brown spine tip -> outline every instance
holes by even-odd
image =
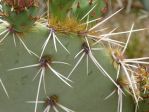
[[[108,12],[108,8],[106,7],[105,7],[101,9],[101,13],[104,14],[106,14]]]
[[[52,61],[51,56],[49,55],[45,55],[43,56],[42,56],[39,62],[40,62],[40,66],[43,67],[45,67],[46,69],[48,63],[50,65]]]
[[[51,96],[45,100],[45,102],[46,106],[50,105],[51,106],[56,106],[59,100],[58,96],[57,95],[53,95]]]
[[[105,6],[102,10],[101,8],[101,13],[104,14],[106,14],[108,12],[109,6],[109,0],[104,0]]]
[[[77,8],[80,8],[80,2],[77,3]]]
[[[107,5],[109,2],[109,0],[104,0],[104,1]]]
[[[0,11],[0,16],[9,16],[3,12]]]
[[[96,11],[93,11],[91,14],[92,17],[96,17]]]
[[[90,50],[86,42],[85,41],[82,45],[82,47],[85,53],[88,54]]]
[[[29,18],[34,21],[36,21],[40,19],[40,18],[41,17],[37,16],[34,17],[30,15]]]
[[[92,5],[93,4],[93,0],[89,0],[89,5]]]
[[[24,0],[18,0],[18,4],[17,5],[21,8],[25,8],[26,6],[26,4]]]
[[[39,3],[38,0],[3,0],[4,4],[5,2],[6,4],[11,6],[18,12],[25,10],[27,8],[34,6],[38,6]]]

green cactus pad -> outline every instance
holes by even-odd
[[[74,0],[65,0],[61,1],[59,0],[60,1],[54,0],[49,0],[49,5],[50,3],[49,8],[49,12],[51,17],[54,17],[62,21],[63,20],[67,17],[69,16],[68,13],[71,9],[71,5],[73,4]]]
[[[138,101],[140,107],[137,112],[148,111],[148,98],[144,99],[144,95],[148,95],[148,66],[141,65],[143,64],[149,65],[149,63],[144,61],[149,60],[149,57],[130,59],[126,59],[124,53],[127,47],[132,32],[141,30],[133,30],[134,24],[132,26],[126,43],[112,39],[110,35],[120,34],[109,32],[107,35],[99,29],[97,30],[98,26],[107,21],[111,17],[121,11],[119,10],[115,12],[115,13],[99,23],[97,23],[101,15],[101,11],[105,13],[108,6],[108,1],[106,0],[42,0],[47,7],[43,7],[45,16],[38,16],[39,7],[38,0],[2,0],[0,3],[2,7],[0,14],[1,18],[0,29],[0,83],[1,87],[0,98],[0,111],[5,112],[82,112],[135,112]]]
[[[113,90],[117,88],[108,78],[101,73],[89,57],[89,70],[87,75],[86,70],[86,55],[72,74],[70,78],[73,82],[71,84],[72,88],[67,85],[59,79],[56,75],[52,73],[52,71],[46,68],[45,78],[46,90],[48,96],[57,95],[59,98],[59,103],[77,112],[100,112],[98,111],[107,112],[109,111],[114,112],[117,110],[117,93],[110,97],[109,99],[105,100],[105,97],[109,95]],[[26,112],[26,111],[30,112],[34,111],[34,104],[26,103],[28,101],[34,101],[36,97],[37,92],[37,88],[39,80],[40,74],[39,74],[34,81],[32,81],[35,75],[40,67],[35,67],[9,71],[12,68],[30,65],[40,63],[39,58],[33,55],[28,54],[28,53],[25,49],[17,37],[16,40],[17,45],[15,48],[11,33],[7,38],[2,44],[0,48],[0,60],[1,64],[0,69],[1,78],[5,80],[5,83],[11,99],[6,98],[4,92],[0,92],[1,99],[0,110],[4,112]],[[60,61],[69,63],[71,65],[55,64],[50,64],[52,68],[65,76],[67,76],[74,66],[78,59],[74,59],[75,55],[81,50],[84,39],[79,37],[76,35],[68,35],[56,33],[59,39],[70,52],[70,54],[65,51],[62,46],[57,43],[57,53],[55,51],[52,38],[49,42],[43,55],[50,55],[52,62],[56,61]],[[36,25],[33,30],[28,33],[23,35],[22,39],[28,48],[39,55],[40,55],[42,46],[49,33],[49,31],[44,27],[40,25]],[[110,57],[106,52],[105,49],[98,51],[93,51],[93,54],[106,71],[111,74],[110,75],[114,80],[116,77],[116,71],[112,65],[112,61]],[[130,96],[124,96],[123,107],[124,112],[134,112],[133,100]],[[43,84],[41,84],[40,94],[38,99],[44,101],[47,97],[44,91]],[[37,111],[43,111],[45,108],[45,104],[38,104],[38,108]],[[95,48],[102,48],[98,45],[96,45]],[[1,27],[2,32],[6,26],[3,26],[3,30]],[[89,44],[92,44],[91,40]]]
[[[75,16],[79,20],[81,19],[82,20],[86,18],[88,17],[86,16],[90,15],[89,16],[91,20],[101,17],[103,8],[106,8],[107,6],[107,4],[103,1],[105,0],[94,0],[96,1],[92,0],[75,0],[75,1],[72,7],[72,11]],[[87,15],[85,14],[89,14]]]
[[[148,112],[149,110],[149,97],[146,98],[142,101],[140,101],[138,109],[138,112]]]

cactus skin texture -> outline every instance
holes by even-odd
[[[36,0],[28,0],[24,2],[24,0],[2,0],[1,2],[2,6],[0,30],[0,77],[3,81],[0,95],[0,111],[5,112],[81,112],[135,112],[136,104],[141,106],[138,110],[138,112],[149,111],[146,101],[148,100],[143,100],[148,93],[148,74],[147,61],[145,64],[144,59],[149,59],[148,57],[143,58],[143,61],[137,63],[144,63],[143,67],[137,64],[132,65],[136,69],[132,69],[130,65],[129,68],[136,73],[132,74],[127,74],[127,71],[122,63],[133,60],[126,60],[123,53],[129,40],[129,36],[123,51],[118,49],[118,46],[114,48],[110,47],[110,49],[106,43],[97,43],[99,41],[98,35],[103,33],[101,31],[97,31],[96,25],[98,25],[97,21],[93,21],[88,25],[91,20],[97,19],[100,15],[100,11],[107,7],[107,0],[83,0],[79,1],[75,0],[51,0],[44,1],[47,6],[46,12],[48,12],[46,17],[42,17],[36,12],[40,6]],[[97,16],[91,16],[88,12],[97,12]],[[97,4],[97,8],[91,8],[90,4]],[[74,7],[78,1],[80,6]],[[120,70],[119,77],[116,73]],[[130,32],[130,34],[133,30],[133,24]],[[103,44],[107,45],[107,47],[103,46]],[[135,78],[131,76],[135,74]],[[131,83],[135,81],[137,84]],[[83,17],[82,21],[79,20]],[[141,29],[136,31],[143,30]]]

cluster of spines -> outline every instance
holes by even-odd
[[[69,78],[77,67],[81,61],[86,55],[87,59],[87,74],[88,72],[88,58],[90,57],[93,62],[100,71],[106,76],[114,83],[116,87],[116,91],[112,92],[106,99],[108,98],[117,91],[118,97],[119,95],[118,107],[118,111],[121,112],[122,110],[122,99],[123,89],[127,89],[129,93],[133,96],[138,107],[138,102],[141,98],[140,91],[139,87],[143,87],[144,93],[149,90],[148,89],[148,69],[142,69],[146,72],[144,73],[141,68],[140,65],[141,64],[149,65],[149,62],[143,61],[149,59],[149,57],[140,58],[132,59],[125,59],[124,54],[126,50],[129,40],[130,42],[131,33],[134,32],[143,30],[145,29],[141,29],[133,30],[134,24],[132,26],[130,30],[130,31],[121,32],[115,33],[112,31],[107,34],[104,34],[98,35],[98,33],[93,33],[99,31],[95,29],[100,26],[100,25],[104,23],[113,16],[120,11],[120,10],[90,28],[88,28],[89,24],[96,21],[98,18],[94,20],[89,21],[89,15],[82,16],[87,19],[87,22],[86,22],[82,24],[86,24],[81,28],[83,29],[82,33],[78,32],[80,29],[76,31],[76,32],[71,29],[68,29],[71,27],[69,26],[71,22],[73,23],[71,19],[69,25],[67,26],[67,22],[61,23],[65,25],[66,25],[68,30],[67,32],[63,27],[57,28],[58,23],[52,22],[55,24],[52,24],[48,21],[52,18],[47,18],[50,19],[46,21],[46,23],[50,23],[47,28],[50,32],[48,37],[43,45],[42,51],[40,55],[41,56],[39,56],[30,50],[25,44],[19,35],[12,29],[14,28],[8,28],[4,31],[0,33],[1,36],[2,34],[6,33],[3,38],[1,38],[0,42],[4,42],[3,41],[11,32],[14,36],[16,34],[27,51],[31,54],[35,54],[35,56],[39,58],[39,63],[10,69],[11,70],[21,69],[23,68],[36,67],[40,66],[40,68],[34,78],[35,79],[39,74],[40,72],[40,78],[37,92],[36,101],[29,101],[29,103],[35,103],[35,112],[37,111],[37,104],[41,102],[43,103],[48,102],[47,106],[44,111],[44,112],[48,112],[52,106],[53,109],[54,107],[55,112],[59,111],[55,108],[55,105],[59,105],[62,108],[67,112],[73,112],[73,111],[59,104],[58,103],[57,97],[53,96],[47,98],[50,100],[42,101],[38,101],[39,93],[41,85],[41,81],[45,82],[44,81],[44,77],[46,68],[48,68],[61,80],[67,85],[71,87],[71,85],[66,81],[72,82]],[[44,56],[44,51],[51,37],[53,37],[53,41],[55,50],[57,51],[56,40],[69,54],[69,52],[66,48],[58,38],[55,32],[59,32],[64,33],[75,33],[79,34],[84,37],[84,41],[82,44],[82,49],[76,54],[75,58],[77,58],[80,54],[81,56],[78,61],[70,72],[68,76],[66,77],[59,73],[54,69],[51,66],[52,63],[59,63],[69,65],[68,63],[64,62],[56,61],[52,61],[51,56],[49,55]],[[115,82],[96,59],[92,53],[92,50],[102,50],[101,48],[97,48],[91,47],[100,42],[104,42],[103,43],[107,42],[110,46],[110,52],[114,62],[117,64],[117,78]],[[110,37],[110,36],[122,34],[124,33],[129,33],[126,43],[115,40]],[[122,70],[124,74],[125,83],[123,80],[119,81],[120,76],[120,70]],[[116,45],[119,47],[123,47],[122,50],[116,50],[111,47],[111,45]],[[81,24],[76,23],[76,25],[72,24],[72,28],[77,27]],[[89,43],[89,39],[93,40],[96,42],[92,44]],[[140,85],[140,81],[144,84],[143,86]],[[43,25],[47,25],[44,22]],[[141,71],[136,71],[139,70]],[[46,89],[45,92],[46,94]]]

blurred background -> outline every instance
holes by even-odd
[[[104,12],[106,16],[113,13],[119,9],[122,8],[124,9],[119,13],[112,17],[106,24],[106,26],[114,27],[118,27],[117,28],[115,32],[121,31],[125,31],[130,30],[132,24],[135,23],[134,29],[145,28],[149,28],[149,0],[105,0],[109,5],[108,10]],[[146,29],[148,30],[138,32],[136,33],[132,33],[131,41],[130,42],[127,51],[127,57],[131,58],[136,57],[149,56],[149,29]],[[126,35],[118,35],[117,38],[120,39],[120,40],[125,38],[126,40]]]

